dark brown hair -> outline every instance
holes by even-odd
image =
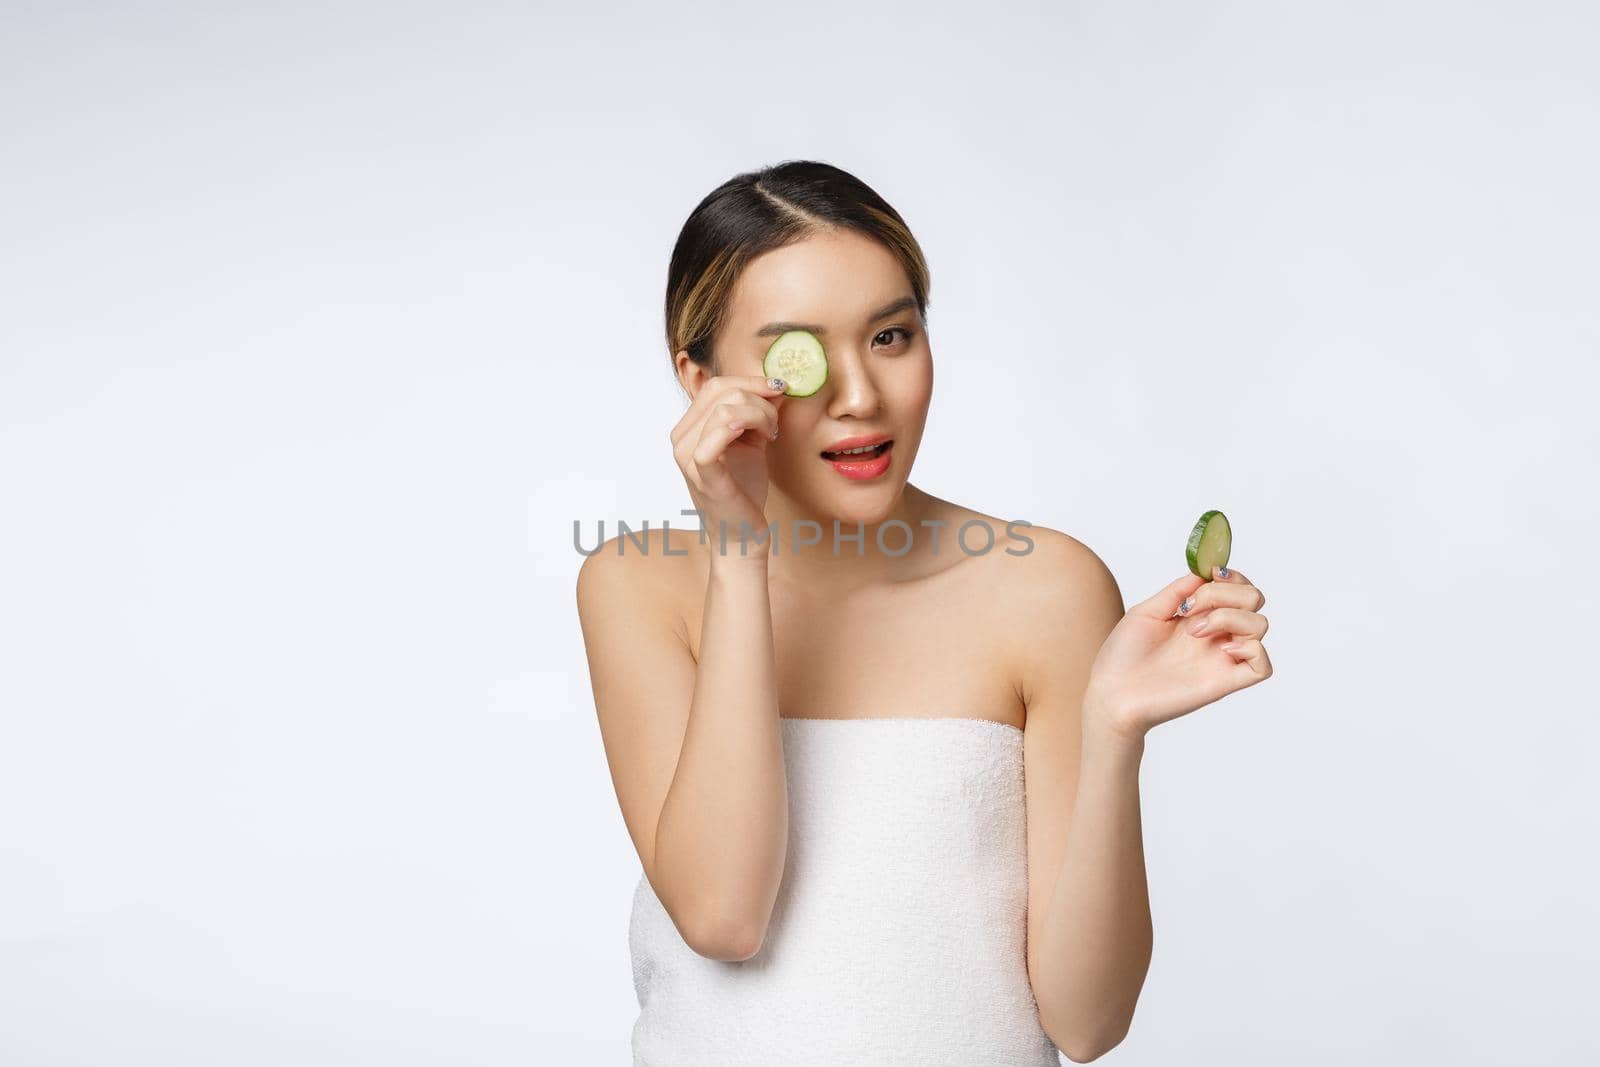
[[[925,320],[930,283],[928,267],[920,247],[899,213],[856,176],[824,162],[797,160],[738,174],[709,193],[689,215],[674,246],[669,264],[665,306],[666,337],[670,359],[685,348],[694,362],[717,372],[711,343],[725,315],[734,285],[745,266],[757,256],[831,228],[847,228],[879,241],[903,263],[921,314]]]

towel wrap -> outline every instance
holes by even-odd
[[[783,718],[781,727],[789,797],[789,838],[785,870],[762,948],[747,961],[711,961],[689,949],[643,874],[635,890],[628,934],[639,1013],[631,1035],[635,1067],[874,1065],[1060,1067],[1059,1053],[1041,1026],[1026,967],[1027,861],[1022,731],[1008,722],[950,716],[911,718]]]

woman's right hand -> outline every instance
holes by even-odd
[[[785,398],[782,380],[753,376],[724,375],[709,377],[671,432],[674,454],[707,534],[719,545],[720,530],[726,528],[729,556],[736,555],[742,521],[751,533],[764,535],[767,525],[764,509],[768,486],[766,448],[778,435],[779,407]],[[749,551],[770,554],[770,546],[752,544]]]

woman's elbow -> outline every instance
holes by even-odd
[[[1067,1041],[1057,1041],[1052,1036],[1052,1040],[1066,1058],[1075,1063],[1088,1063],[1098,1059],[1120,1044],[1128,1034],[1126,1026],[1116,1034],[1107,1036],[1098,1041],[1091,1042]]]
[[[723,962],[742,962],[756,955],[764,944],[766,933],[765,925],[749,921],[731,919],[723,912],[706,919],[688,924],[684,932],[684,940],[692,950],[702,957]]]

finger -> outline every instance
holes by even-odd
[[[694,396],[673,432],[675,443],[684,440],[696,441],[703,430],[706,418],[716,405],[726,400],[737,388],[727,376],[714,376],[707,380]]]
[[[709,378],[700,393],[705,394],[707,390],[719,390],[740,389],[774,398],[785,395],[787,384],[782,378],[748,375],[719,375]]]
[[[1268,627],[1268,618],[1257,612],[1229,607],[1219,607],[1212,610],[1187,627],[1186,631],[1192,636],[1199,637],[1226,634],[1237,637],[1257,639],[1265,635]]]
[[[724,390],[759,397],[777,404],[788,398],[786,392],[788,386],[784,379],[776,377],[746,376],[719,376],[713,380]]]
[[[729,405],[717,408],[717,414],[707,419],[692,455],[693,461],[702,468],[714,464],[731,443],[749,434],[754,429],[753,444],[770,440],[772,427],[767,424],[768,415],[756,405]]]
[[[1171,611],[1167,611],[1159,617],[1166,619],[1193,614],[1208,582],[1192,573],[1168,586],[1168,590],[1176,588],[1183,592],[1183,597]]]
[[[1247,679],[1247,684],[1253,684],[1271,676],[1273,670],[1270,660],[1262,643],[1254,639],[1239,639],[1219,646],[1223,652],[1233,658]]]
[[[1256,588],[1250,579],[1238,570],[1219,566],[1213,566],[1213,583],[1221,582],[1229,586],[1239,586]],[[1261,603],[1265,604],[1265,598],[1263,593]],[[1257,609],[1262,605],[1258,604]]]
[[[1265,604],[1265,598],[1258,588],[1247,583],[1236,583],[1226,578],[1204,583],[1178,607],[1178,614],[1187,617],[1194,617],[1205,611],[1225,606],[1257,611]]]
[[[723,403],[727,406],[745,408],[752,407],[759,410],[761,418],[753,420],[743,415],[739,416],[739,421],[748,427],[759,421],[766,423],[769,430],[778,428],[779,409],[772,399],[740,391],[729,394],[728,399]]]
[[[752,403],[731,403],[719,406],[718,417],[725,420],[731,429],[739,429],[750,433],[752,444],[759,438],[763,442],[775,438],[778,427],[777,411],[764,401],[756,398]]]
[[[733,479],[725,464],[719,462],[731,442],[744,434],[744,429],[732,428],[725,424],[709,425],[690,455],[689,468],[695,473],[703,491],[709,494],[720,494],[732,487]]]
[[[1232,584],[1249,586],[1253,584],[1249,578],[1235,568],[1230,568],[1219,566],[1213,566],[1213,580]]]
[[[1186,600],[1205,580],[1191,573],[1186,573],[1173,581],[1149,598],[1133,606],[1128,613],[1141,615],[1151,618],[1164,620],[1173,616],[1181,603]]]
[[[721,425],[735,418],[746,428],[763,422],[767,423],[761,432],[769,439],[774,436],[772,431],[777,429],[778,410],[775,404],[766,397],[756,395],[744,389],[729,389],[724,392],[722,399],[707,409],[689,439],[695,442],[704,437],[707,427],[714,423]],[[753,416],[749,411],[752,407],[760,409],[760,416]],[[732,411],[738,411],[739,415],[732,415]]]
[[[772,405],[775,412],[786,396],[784,390],[788,387],[781,378],[741,375],[720,375],[709,378],[694,397],[670,435],[674,444],[686,438],[697,439],[707,415],[717,404],[732,399],[746,402],[758,400]]]

